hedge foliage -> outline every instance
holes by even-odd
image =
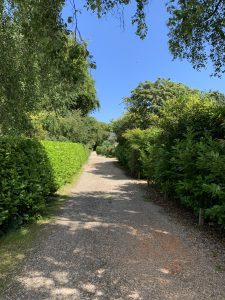
[[[45,149],[51,166],[54,180],[54,184],[57,189],[70,181],[72,176],[77,173],[78,173],[82,166],[86,161],[89,154],[89,149],[84,146],[85,145],[75,143],[67,142],[43,141],[41,143]]]
[[[106,123],[97,121],[96,119],[90,116],[86,116],[82,114],[82,112],[78,110],[75,110],[70,112],[64,113],[62,116],[54,112],[50,112],[44,111],[32,116],[32,125],[34,129],[33,133],[33,137],[39,140],[64,141],[62,142],[68,141],[76,143],[80,143],[86,145],[90,148],[94,149],[109,137],[109,127]]]
[[[96,152],[98,155],[102,155],[108,157],[115,157],[115,144],[111,143],[111,142],[106,140],[106,141],[103,142],[102,145],[96,147]]]
[[[206,217],[221,225],[225,226],[225,127],[224,123],[225,117],[225,105],[209,98],[210,97],[188,96],[169,99],[159,108],[157,122],[145,130],[137,129],[127,130],[124,134],[116,150],[116,154],[121,163],[125,165],[135,176],[139,175],[152,181],[164,192],[172,199],[175,198],[187,206],[191,207],[196,214],[200,208],[204,208]]]
[[[88,156],[88,151],[83,145],[74,143],[45,141],[41,142],[35,140],[18,138],[1,137],[0,141],[0,229],[3,230],[14,224],[19,224],[23,222],[39,216],[45,208],[46,201],[45,197],[50,194],[54,193],[58,188],[70,180],[72,176],[78,172]]]

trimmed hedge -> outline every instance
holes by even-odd
[[[43,147],[44,147],[50,163],[53,175],[54,180],[54,184],[57,189],[65,184],[69,182],[74,174],[78,173],[82,166],[86,161],[89,155],[89,149],[82,144],[67,142],[46,141],[42,141],[41,143]]]
[[[45,196],[53,193],[61,186],[70,180],[72,176],[78,172],[88,156],[88,151],[83,145],[71,143],[46,141],[40,142],[35,140],[19,138],[1,137],[0,140],[0,229],[4,231],[12,225],[18,225],[25,221],[36,218],[42,213],[45,208]]]

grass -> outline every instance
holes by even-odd
[[[52,218],[57,212],[64,202],[69,196],[71,187],[76,184],[81,174],[83,169],[81,169],[79,173],[74,176],[70,184],[64,186],[53,196],[48,198],[48,202],[47,207],[44,214],[41,219],[38,220],[33,223],[28,224],[18,229],[11,230],[6,234],[0,238],[0,295],[1,291],[10,279],[10,274],[15,274],[18,266],[29,254],[32,250],[39,238],[43,238],[43,233],[44,226],[52,221]]]
[[[224,266],[218,265],[216,265],[215,268],[216,271],[219,272],[225,272],[225,270]]]
[[[26,258],[29,253],[32,249],[33,244],[37,237],[40,233],[43,226],[48,221],[40,220],[35,223],[27,225],[15,230],[10,231],[0,239],[0,292],[6,283],[8,275],[14,271],[19,262]]]

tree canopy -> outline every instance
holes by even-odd
[[[174,58],[186,59],[191,62],[194,68],[199,69],[206,67],[207,63],[211,61],[213,68],[213,75],[219,76],[225,72],[225,34],[224,30],[225,18],[225,0],[167,0],[165,5],[169,14],[167,24],[169,31],[169,49]],[[67,23],[72,23],[74,16],[76,20],[77,12],[75,1],[71,0],[72,6],[71,16],[66,22],[62,19],[61,14],[62,9],[65,4],[66,0],[42,0],[38,1],[32,0],[0,0],[1,27],[8,27],[10,32],[15,30],[15,24],[20,28],[19,31],[36,49],[45,49],[47,55],[54,56],[59,54],[64,44],[66,30],[68,35]],[[122,11],[127,6],[131,4],[132,0],[86,0],[84,4],[85,8],[96,13],[99,18],[113,10]],[[148,4],[148,0],[135,0],[136,8],[131,21],[136,27],[136,34],[142,39],[146,37],[150,24],[146,24],[146,15],[145,8]],[[79,25],[75,19],[75,30],[77,33]],[[18,40],[22,36],[17,36]],[[41,40],[41,44],[36,42]]]
[[[169,16],[167,23],[169,30],[169,49],[174,58],[186,59],[192,64],[194,68],[199,69],[206,67],[208,61],[211,61],[213,68],[213,75],[219,76],[225,72],[225,33],[224,29],[225,25],[225,0],[167,0],[165,3]],[[96,12],[99,17],[116,8],[125,6],[131,4],[132,0],[102,0],[98,1],[94,0],[87,0],[86,7]],[[145,8],[148,3],[146,0],[135,0],[136,6],[136,11],[132,19],[132,24],[135,24],[137,28],[136,33],[142,39],[146,37],[148,30],[149,24],[146,24],[146,17]]]
[[[168,23],[169,31],[169,47],[171,52],[175,58],[184,58],[190,61],[196,69],[204,68],[208,60],[211,60],[214,70],[214,75],[219,75],[225,72],[225,55],[224,51],[225,43],[225,34],[224,30],[225,22],[225,1],[221,0],[211,1],[213,0],[194,0],[188,1],[178,0],[180,1],[172,0],[168,4],[168,9],[170,16]]]
[[[79,109],[83,115],[84,115],[100,106],[96,94],[94,81],[91,76],[89,70],[93,65],[85,44],[77,41],[74,35],[67,27],[60,15],[65,1],[39,0],[41,1],[31,0],[0,0],[0,38],[1,42],[0,53],[0,125],[1,131],[10,134],[21,132],[26,133],[30,133],[32,125],[31,115],[44,110],[49,111],[53,111],[61,115],[68,111]]]
[[[160,113],[160,108],[163,104],[167,100],[175,98],[175,99],[182,98],[189,94],[200,94],[200,91],[190,88],[181,83],[176,83],[171,81],[167,79],[158,78],[155,82],[146,81],[142,83],[139,83],[137,87],[131,91],[131,95],[129,97],[125,97],[124,101],[127,106],[127,109],[129,113],[130,121],[132,124],[133,128],[138,127],[142,129],[148,128],[149,126],[153,124],[158,117]],[[127,115],[125,118],[127,119]]]

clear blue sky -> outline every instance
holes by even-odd
[[[79,28],[83,37],[88,43],[88,47],[97,64],[97,69],[91,71],[96,83],[97,93],[101,105],[101,109],[93,114],[98,120],[107,122],[121,116],[124,110],[123,104],[121,104],[123,97],[128,96],[131,90],[136,87],[139,82],[147,80],[153,81],[160,77],[165,78],[169,78],[174,81],[183,83],[191,87],[206,90],[212,89],[221,91],[225,93],[224,76],[220,79],[210,77],[210,67],[206,70],[200,72],[196,71],[192,68],[191,64],[186,61],[173,60],[168,50],[167,41],[167,29],[166,25],[167,15],[165,8],[163,4],[164,1],[152,0],[147,9],[147,22],[150,28],[146,40],[141,40],[135,34],[135,27],[130,24],[130,17],[134,11],[133,7],[126,8],[124,12],[125,29],[122,28],[118,15],[108,15],[102,19],[98,19],[94,14],[83,9],[79,17]],[[64,10],[63,15],[65,18],[71,15],[71,7],[68,3]]]

